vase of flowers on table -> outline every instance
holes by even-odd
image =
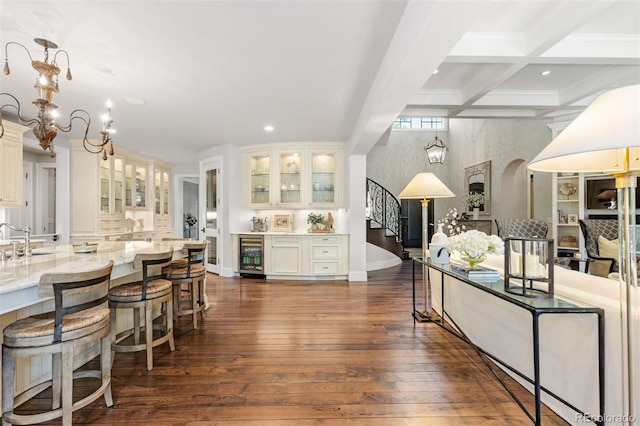
[[[478,192],[469,192],[465,198],[465,201],[468,207],[472,209],[473,216],[473,220],[478,220],[479,210],[481,206],[485,204],[485,197],[484,193]]]
[[[470,230],[448,238],[446,245],[447,250],[451,253],[455,251],[459,253],[461,259],[469,264],[469,269],[476,269],[479,263],[481,263],[485,260],[488,253],[500,254],[504,252],[504,243],[502,239],[495,235],[488,235],[483,232],[475,230]]]

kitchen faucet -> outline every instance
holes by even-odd
[[[1,223],[0,226],[0,230],[3,226],[7,226],[10,229],[14,231],[19,231],[24,232],[25,236],[25,244],[24,255],[27,256],[31,256],[32,254],[31,247],[30,243],[31,229],[28,224],[23,228],[21,229],[11,225],[8,223]]]

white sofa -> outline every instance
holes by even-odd
[[[540,316],[541,380],[543,385],[586,412],[594,415],[598,414],[597,386],[598,382],[597,343],[597,319],[595,315],[545,315]],[[509,304],[490,294],[445,276],[445,306],[447,311],[474,343],[533,378],[531,313]],[[605,311],[605,404],[606,424],[622,424],[623,416],[629,412],[623,405],[624,382],[623,373],[622,329],[619,285],[618,281],[590,275],[556,266],[554,284],[556,296],[601,308]],[[585,420],[569,408],[543,393],[542,401],[573,425],[584,424]],[[441,298],[439,274],[431,273],[433,308],[441,314],[440,302]],[[503,277],[504,256],[490,255],[483,265],[498,270]],[[634,323],[636,332],[640,330],[640,292],[634,290],[632,296],[635,319]],[[636,376],[636,388],[640,388],[640,357],[634,361]],[[532,390],[532,386],[526,383],[526,387]],[[640,389],[636,389],[636,395],[640,395]],[[635,355],[640,354],[639,347]]]

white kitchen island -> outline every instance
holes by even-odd
[[[112,281],[124,280],[135,273],[132,264],[136,253],[165,251],[168,247],[174,247],[174,258],[182,257],[182,241],[152,242],[137,241],[127,242],[104,241],[99,243],[96,253],[75,254],[71,245],[65,246],[45,247],[34,250],[34,255],[30,257],[19,257],[16,263],[11,259],[4,261],[0,266],[0,315],[43,302],[48,299],[38,296],[38,283],[42,273],[70,271],[77,271],[81,268],[89,269],[106,263],[110,260],[114,260],[114,268],[112,274]]]

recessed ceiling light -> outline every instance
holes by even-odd
[[[437,69],[436,69],[432,72],[432,74],[436,74],[440,71]]]
[[[551,72],[550,70],[546,70],[541,73],[544,76],[546,76],[550,74]]]
[[[264,130],[267,132],[272,132],[274,129],[274,127],[270,125],[268,125],[264,127]]]

